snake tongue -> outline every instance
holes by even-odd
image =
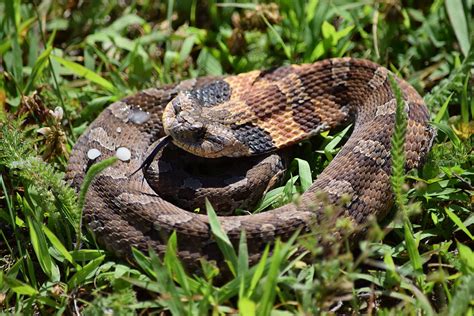
[[[137,173],[138,171],[142,170],[146,172],[150,166],[153,160],[162,148],[169,144],[171,140],[171,136],[167,135],[159,142],[153,150],[146,158],[142,163],[138,169],[133,172],[130,176],[130,177]]]

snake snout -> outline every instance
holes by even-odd
[[[194,120],[191,116],[186,113],[181,113],[175,117],[177,122],[172,129],[173,138],[178,141],[180,140],[186,142],[197,142],[201,141],[204,137],[206,133],[206,127],[202,122]]]
[[[191,135],[192,133],[194,140],[202,140],[204,137],[206,133],[206,128],[203,124],[199,122],[196,122],[190,125],[188,129]]]

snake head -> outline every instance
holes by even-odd
[[[249,156],[248,148],[239,141],[235,136],[231,126],[223,122],[212,105],[205,104],[191,91],[181,92],[165,107],[162,120],[165,133],[171,136],[174,144],[183,149],[195,155],[210,158],[225,157]]]

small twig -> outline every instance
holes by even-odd
[[[434,267],[440,267],[451,268],[449,269],[456,268],[453,265],[441,263],[428,263],[427,265],[429,268]]]

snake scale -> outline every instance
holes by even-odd
[[[247,197],[262,194],[275,182],[281,172],[284,158],[280,153],[290,146],[324,131],[353,122],[353,133],[341,150],[298,201],[258,214],[235,216],[219,216],[220,225],[234,243],[238,240],[243,229],[246,233],[250,254],[257,254],[278,237],[286,238],[299,229],[306,231],[323,220],[323,203],[316,192],[324,192],[328,203],[335,204],[343,197],[350,197],[342,206],[340,216],[347,216],[354,224],[363,224],[371,215],[381,219],[391,207],[393,200],[390,183],[391,165],[390,149],[395,117],[396,101],[388,79],[389,70],[370,61],[352,58],[333,58],[309,64],[285,66],[268,70],[216,78],[203,77],[161,87],[148,89],[114,103],[104,110],[77,141],[68,164],[67,177],[73,186],[78,188],[92,163],[111,156],[122,146],[131,151],[131,160],[118,162],[105,170],[94,179],[88,191],[84,208],[84,219],[102,244],[120,256],[127,256],[132,246],[142,250],[152,248],[161,254],[165,251],[167,239],[174,230],[178,238],[178,254],[184,262],[193,265],[202,258],[219,260],[220,255],[211,233],[207,215],[193,211],[200,202],[193,201],[196,189],[206,189],[212,203],[232,210]],[[430,148],[435,131],[428,125],[429,114],[422,98],[406,81],[396,78],[403,95],[407,117],[407,129],[405,146],[407,171],[422,164]],[[169,134],[173,139],[150,167],[150,177],[144,172],[132,173],[139,168],[157,141]],[[204,163],[203,180],[189,178],[190,171],[178,180],[179,168],[188,169],[195,163]],[[92,148],[101,152],[98,158],[87,156]],[[169,174],[167,180],[157,181],[161,174]],[[187,200],[183,207],[174,204],[180,200]],[[220,177],[225,177],[220,185],[213,183]],[[207,175],[208,170],[214,170],[218,175]],[[241,185],[250,191],[241,192]],[[227,156],[235,158],[217,158]]]

